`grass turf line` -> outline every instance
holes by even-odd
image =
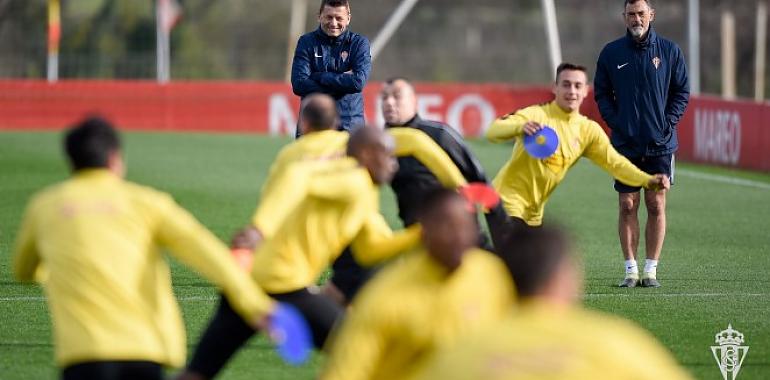
[[[721,378],[709,347],[714,344],[714,335],[731,324],[745,334],[750,350],[740,374],[740,379],[760,379],[770,377],[770,321],[764,316],[770,305],[766,268],[770,267],[770,191],[680,176],[668,199],[668,233],[659,271],[663,289],[619,289],[615,287],[622,275],[622,261],[616,235],[617,196],[608,175],[585,161],[574,168],[546,206],[546,222],[566,225],[577,239],[586,266],[586,305],[633,319],[656,335],[697,378]],[[123,139],[128,166],[128,179],[169,192],[224,241],[248,219],[258,199],[258,191],[274,155],[290,139],[248,135],[184,134],[176,133],[127,133]],[[0,297],[41,297],[39,287],[15,284],[10,273],[10,252],[24,204],[33,192],[68,176],[59,145],[60,134],[51,132],[1,132],[0,141]],[[50,325],[44,301],[0,301],[0,379],[54,379],[58,375],[53,365]],[[295,369],[282,364],[262,338],[252,340],[227,367],[220,379],[249,379],[254,378],[287,379],[312,378],[320,362],[318,357],[309,365]],[[176,294],[193,300],[181,302],[188,334],[191,349],[215,306],[213,288],[194,273],[174,264],[173,275]],[[510,155],[510,145],[470,142],[491,177]],[[383,213],[394,226],[398,226],[392,192],[383,190]],[[728,170],[678,163],[679,168],[719,175],[733,175]],[[738,173],[737,177],[770,183],[770,174]]]

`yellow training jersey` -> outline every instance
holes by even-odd
[[[500,170],[493,182],[503,201],[505,209],[509,215],[522,219],[529,225],[536,226],[542,223],[544,205],[553,191],[580,157],[587,157],[622,182],[632,186],[645,186],[653,177],[640,170],[612,147],[607,136],[598,124],[577,112],[567,113],[553,102],[528,107],[495,120],[488,130],[486,135],[489,140],[495,142],[516,140],[511,158]],[[534,121],[554,129],[559,138],[558,148],[552,156],[545,159],[537,159],[530,156],[523,148],[523,125],[529,121]]]
[[[491,253],[475,248],[466,253],[461,266],[450,274],[423,250],[411,254],[387,267],[368,284],[354,302],[340,329],[331,340],[330,355],[319,378],[326,380],[383,379],[405,379],[439,348],[451,346],[459,337],[477,330],[504,317],[512,307],[514,299],[512,281],[503,263]]]
[[[271,237],[285,217],[293,208],[296,204],[296,199],[290,199],[295,195],[290,184],[284,182],[288,179],[283,177],[290,165],[298,162],[334,159],[344,157],[349,136],[348,132],[333,130],[326,130],[309,133],[284,147],[275,158],[261,192],[261,201],[252,218],[252,224],[257,227],[265,238]]]
[[[14,266],[15,276],[22,281],[32,281],[38,268],[45,267],[47,275],[41,280],[46,293],[53,324],[56,362],[62,367],[84,361],[135,360],[151,361],[170,366],[182,366],[186,357],[185,335],[180,313],[171,286],[170,270],[161,250],[166,248],[176,258],[195,269],[222,289],[235,309],[245,318],[252,319],[269,312],[273,304],[239,268],[222,243],[166,194],[124,181],[106,170],[84,170],[76,173],[71,179],[35,195],[26,210],[16,244]]]
[[[267,179],[263,188],[260,203],[252,218],[253,225],[259,229],[266,240],[273,236],[286,217],[302,199],[302,192],[292,190],[304,186],[298,182],[305,179],[289,173],[293,164],[333,160],[344,157],[349,133],[338,131],[322,131],[307,134],[282,149],[271,168]],[[386,131],[395,139],[395,156],[413,156],[435,174],[441,183],[450,188],[456,188],[466,183],[464,178],[449,156],[424,132],[411,128],[391,128]]]
[[[432,379],[453,380],[479,379],[492,380],[536,380],[585,379],[652,380],[665,379],[670,380],[691,379],[690,375],[676,363],[669,352],[650,334],[626,320],[600,313],[577,308],[570,310],[557,309],[540,301],[530,301],[501,321],[459,341],[456,345],[437,354],[416,378],[426,380]]]
[[[294,291],[313,285],[324,269],[338,257],[346,246],[351,245],[355,259],[366,266],[389,258],[415,245],[419,239],[421,229],[417,226],[394,234],[379,211],[379,192],[366,169],[359,166],[356,160],[349,157],[336,160],[294,164],[286,172],[287,182],[293,183],[292,191],[299,195],[297,205],[285,218],[272,238],[265,241],[255,252],[252,273],[255,280],[266,292],[276,294]]]

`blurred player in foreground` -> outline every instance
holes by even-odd
[[[309,163],[322,160],[328,161],[343,158],[348,140],[348,133],[335,130],[337,117],[333,99],[325,94],[313,94],[303,100],[299,125],[303,132],[302,137],[289,144],[280,151],[271,168],[261,194],[261,201],[252,218],[252,224],[235,235],[232,246],[237,249],[247,249],[246,253],[238,252],[239,257],[247,256],[244,261],[248,264],[251,253],[261,241],[272,238],[279,226],[302,198],[300,191],[286,191],[300,186],[292,182],[299,177],[286,174],[291,172],[290,167],[296,163]],[[387,131],[395,140],[395,155],[400,156],[408,156],[436,175],[435,180],[438,185],[454,188],[464,184],[464,179],[449,157],[425,134],[420,131],[402,128],[394,128]],[[331,279],[323,288],[323,292],[336,300],[341,304],[346,304],[353,297],[369,276],[369,269],[363,267],[355,261],[348,247],[333,263],[334,274]]]
[[[424,247],[385,268],[365,287],[331,343],[331,354],[320,377],[325,380],[382,379],[401,379],[409,376],[420,363],[438,348],[449,345],[460,336],[499,319],[512,308],[514,299],[511,280],[502,261],[493,254],[475,247],[478,238],[475,216],[468,208],[468,203],[455,191],[439,188],[427,194],[416,219],[423,227],[422,239]]]
[[[347,158],[295,164],[284,176],[292,191],[303,194],[299,202],[286,217],[277,229],[273,238],[265,240],[255,252],[252,274],[257,283],[276,299],[293,305],[305,316],[313,332],[313,343],[318,348],[322,348],[330,331],[343,312],[341,306],[327,297],[319,294],[315,285],[322,272],[337,258],[346,246],[350,245],[356,259],[365,265],[370,265],[390,258],[418,244],[421,229],[417,225],[394,234],[379,211],[379,197],[378,186],[389,182],[397,168],[394,152],[394,140],[390,135],[376,128],[364,127],[352,132],[347,147]],[[205,332],[187,369],[179,379],[200,379],[213,378],[231,357],[255,332],[253,326],[243,323],[233,311],[227,300],[223,300]]]
[[[516,254],[501,255],[513,277],[519,298],[519,307],[502,321],[485,327],[482,332],[464,337],[453,347],[438,354],[417,378],[450,380],[459,379],[513,380],[524,379],[616,379],[620,380],[639,379],[691,379],[676,362],[668,351],[650,334],[627,320],[582,308],[579,304],[582,292],[582,271],[574,254],[571,240],[560,230],[546,227],[521,231],[512,236],[509,245],[502,250]]]
[[[502,117],[492,123],[486,135],[489,140],[495,142],[515,141],[511,158],[500,170],[493,182],[503,201],[505,209],[515,222],[521,225],[541,226],[545,204],[551,194],[581,156],[588,158],[622,182],[634,186],[642,186],[649,189],[667,189],[670,185],[668,177],[662,174],[651,175],[641,171],[612,147],[607,136],[598,124],[579,113],[579,109],[588,91],[586,69],[581,66],[563,62],[557,69],[553,92],[556,98],[548,103],[528,107]],[[546,159],[535,159],[523,149],[523,136],[537,134],[545,125],[553,128],[558,136],[559,144],[554,154]]]
[[[346,131],[337,130],[339,120],[334,99],[328,95],[317,93],[306,96],[302,101],[298,126],[301,132],[298,139],[287,145],[279,152],[271,166],[260,195],[261,200],[252,217],[251,224],[240,231],[233,237],[232,246],[245,267],[251,267],[252,252],[261,241],[271,238],[286,217],[301,198],[297,192],[289,191],[292,185],[284,183],[284,176],[292,165],[299,162],[309,162],[319,160],[331,160],[344,157],[349,135]],[[342,304],[353,297],[368,276],[369,270],[354,263],[351,252],[347,248],[333,264],[333,276],[322,291]]]
[[[14,272],[19,281],[39,280],[45,289],[53,321],[56,363],[62,370],[62,379],[163,379],[162,366],[179,367],[184,363],[186,352],[184,327],[172,289],[169,267],[161,250],[168,250],[177,259],[193,268],[218,286],[231,302],[241,323],[260,328],[267,327],[267,316],[276,306],[231,259],[225,246],[167,194],[122,180],[125,168],[118,134],[108,122],[92,117],[67,132],[64,145],[73,173],[70,179],[36,194],[27,207],[16,242]]]

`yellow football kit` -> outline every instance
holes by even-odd
[[[271,237],[285,217],[291,211],[298,201],[294,195],[292,184],[285,182],[292,180],[283,176],[292,164],[299,162],[336,159],[344,156],[349,136],[348,132],[333,130],[327,130],[308,133],[283,148],[276,157],[270,169],[261,191],[261,201],[252,218],[252,224],[257,227],[265,238]]]
[[[425,380],[434,379],[451,380],[470,379],[503,380],[611,379],[626,380],[691,379],[690,375],[676,363],[669,352],[650,334],[628,321],[612,316],[579,308],[561,309],[540,301],[529,301],[501,321],[461,340],[453,347],[438,353],[415,378]]]
[[[266,239],[273,236],[286,217],[302,199],[302,192],[293,190],[303,186],[300,182],[305,180],[290,171],[295,170],[302,171],[303,169],[291,168],[296,163],[304,163],[314,167],[313,161],[327,161],[344,157],[349,133],[338,131],[322,131],[307,134],[287,146],[280,152],[271,168],[263,189],[259,206],[252,217],[252,224],[257,227]],[[410,128],[391,128],[386,131],[395,139],[395,156],[413,156],[433,172],[442,184],[450,188],[456,188],[465,184],[465,179],[446,153],[427,135],[421,131]],[[317,166],[323,169],[324,164]]]
[[[53,323],[56,363],[62,367],[80,362],[127,360],[149,361],[176,367],[183,364],[186,356],[185,330],[172,289],[169,267],[161,250],[166,248],[176,258],[200,272],[203,276],[219,286],[242,317],[251,320],[270,311],[274,304],[236,264],[223,244],[166,194],[124,181],[107,170],[96,169],[77,171],[71,179],[36,194],[25,212],[15,247],[14,273],[19,281],[32,281],[43,266],[47,275],[38,278],[45,290]]]
[[[417,244],[420,234],[419,225],[394,234],[379,211],[379,192],[368,171],[351,158],[343,158],[338,160],[295,163],[286,172],[286,183],[294,184],[292,190],[299,201],[280,224],[272,238],[266,240],[255,252],[252,275],[259,285],[269,293],[279,294],[298,290],[313,285],[324,269],[338,257],[346,246],[350,245],[355,259],[363,265],[370,265],[387,259]]]
[[[580,157],[586,157],[601,167],[623,183],[633,186],[646,186],[653,177],[640,170],[612,147],[607,136],[598,124],[577,112],[567,113],[553,102],[528,107],[495,120],[485,134],[491,142],[515,141],[511,158],[500,170],[493,182],[503,201],[504,207],[509,215],[522,219],[528,224],[534,226],[542,224],[544,206],[553,191]],[[553,128],[558,136],[559,144],[555,153],[546,159],[537,159],[530,156],[523,148],[523,125],[530,120]]]
[[[320,377],[325,380],[382,379],[402,379],[407,377],[437,349],[452,345],[458,338],[505,317],[512,307],[514,299],[512,282],[504,265],[494,254],[475,248],[467,252],[460,267],[450,274],[422,249],[388,266],[365,286],[339,330],[331,341],[331,352]]]

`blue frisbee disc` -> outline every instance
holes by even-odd
[[[543,159],[551,156],[556,150],[559,143],[559,139],[554,129],[548,126],[544,126],[540,131],[532,135],[524,137],[524,149],[533,157],[537,159]]]
[[[270,335],[276,344],[276,350],[283,360],[292,365],[301,365],[309,359],[313,346],[311,331],[305,319],[299,311],[292,305],[285,303],[279,303],[275,311],[272,316],[270,331]]]

